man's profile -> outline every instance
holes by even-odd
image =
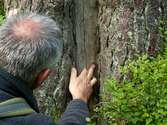
[[[61,40],[61,33],[57,25],[53,20],[46,16],[42,16],[37,14],[17,14],[17,15],[9,17],[6,21],[0,28],[0,125],[56,125],[49,117],[39,114],[39,111],[35,97],[33,95],[33,89],[34,89],[41,85],[48,76],[52,69],[59,61],[61,57],[63,44]],[[92,76],[96,65],[91,65],[89,69],[84,69],[78,76],[76,68],[72,68],[71,72],[71,76],[69,84],[69,90],[73,98],[73,99],[68,105],[66,110],[60,119],[58,125],[86,125],[86,117],[88,116],[88,112],[87,103],[89,99],[92,92],[92,87],[96,82],[96,78]]]

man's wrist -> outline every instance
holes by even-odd
[[[86,103],[87,105],[88,100],[86,98],[78,97],[73,97],[73,100],[80,100]]]

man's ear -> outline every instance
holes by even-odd
[[[38,74],[37,78],[36,76],[35,84],[35,88],[40,87],[38,86],[42,86],[41,85],[48,77],[51,71],[49,71],[51,70],[47,68],[43,70]]]

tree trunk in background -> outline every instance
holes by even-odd
[[[162,49],[162,42],[159,37],[159,20],[163,18],[166,22],[167,27],[167,0],[6,0],[5,3],[6,11],[6,15],[8,15],[9,11],[13,9],[17,9],[24,12],[29,11],[41,13],[44,13],[48,15],[58,22],[62,30],[64,47],[63,55],[61,63],[58,69],[53,73],[51,77],[39,90],[36,94],[39,102],[41,111],[47,114],[50,114],[53,108],[56,106],[62,110],[64,110],[66,105],[70,98],[68,90],[68,85],[70,70],[74,64],[80,72],[83,67],[88,67],[92,62],[96,62],[98,65],[98,67],[96,75],[101,83],[101,87],[106,76],[111,75],[115,76],[117,79],[121,79],[121,76],[119,72],[119,65],[126,65],[127,59],[131,59],[142,53],[147,53],[151,56],[154,57],[159,50]],[[98,91],[98,87],[97,85],[95,96],[93,102],[98,102],[98,97],[97,95]],[[103,92],[102,88],[100,92]]]
[[[167,1],[165,0],[109,0],[99,0],[99,26],[100,48],[101,46],[99,57],[99,62],[100,78],[104,79],[103,78],[108,75],[114,75],[118,79],[122,78],[118,70],[120,65],[125,65],[127,60],[127,59],[134,58],[135,54],[147,53],[151,56],[155,56],[157,52],[161,49],[161,41],[159,37],[159,22],[161,18],[167,19]]]

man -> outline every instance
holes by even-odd
[[[40,114],[37,105],[36,100],[33,95],[33,89],[34,89],[41,85],[48,76],[51,71],[52,67],[58,62],[61,56],[62,50],[61,34],[59,29],[56,24],[53,20],[47,17],[35,14],[27,14],[23,15],[19,15],[13,16],[7,19],[6,23],[0,28],[0,93],[0,125],[56,125],[49,117],[44,116]],[[96,79],[93,74],[95,67],[93,64],[89,69],[83,69],[79,76],[76,69],[72,67],[69,89],[72,95],[73,100],[69,103],[65,112],[58,123],[60,125],[86,125],[86,117],[88,116],[88,112],[87,103],[92,92],[92,86],[96,83]]]

